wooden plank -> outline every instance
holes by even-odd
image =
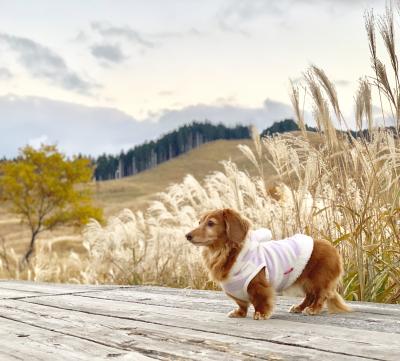
[[[131,288],[116,289],[111,292],[105,292],[101,291],[97,293],[86,296],[133,302],[149,302],[161,305],[166,304],[171,306],[175,304],[178,307],[207,310],[210,307],[220,310],[224,308],[234,307],[234,302],[220,292],[199,291],[194,298],[191,294],[184,293],[183,290],[175,290],[175,293],[165,292],[161,288],[156,292],[149,292],[144,288],[129,287]],[[393,305],[381,305],[384,306],[392,306],[391,309],[385,308],[378,304],[359,303],[355,302],[349,302],[349,305],[358,312],[347,314],[345,316],[354,315],[367,314],[390,315],[391,318],[400,318],[400,307]],[[278,311],[287,311],[291,305],[299,303],[302,299],[298,297],[277,297],[276,302],[276,307]],[[82,297],[87,294],[81,293]]]
[[[7,299],[18,298],[29,297],[37,295],[37,293],[35,292],[27,292],[18,290],[0,289],[0,299]]]
[[[367,358],[361,358],[307,348],[286,344],[223,334],[217,332],[199,331],[187,327],[165,326],[158,323],[138,321],[128,319],[97,315],[90,313],[45,306],[18,300],[0,301],[0,319],[5,317],[39,327],[43,330],[50,330],[54,332],[61,332],[65,335],[89,341],[117,349],[114,353],[133,351],[159,359],[178,360],[282,360],[347,360],[363,360]],[[110,302],[107,307],[113,307]],[[137,357],[131,360],[139,360]]]
[[[216,312],[192,310],[170,307],[107,300],[84,297],[77,295],[59,297],[55,296],[45,296],[37,298],[23,300],[24,303],[34,303],[53,307],[65,310],[75,310],[94,315],[101,315],[129,320],[141,321],[159,325],[170,326],[196,331],[210,332],[222,335],[241,337],[252,340],[263,341],[279,344],[288,345],[351,356],[361,356],[367,358],[379,360],[397,360],[400,353],[400,335],[391,333],[363,330],[363,332],[354,332],[354,330],[325,324],[294,322],[274,317],[267,321],[256,322],[250,319],[229,319],[224,314]]]
[[[326,324],[362,330],[366,329],[374,331],[378,331],[396,333],[400,333],[400,315],[374,314],[365,313],[361,310],[347,314],[340,314],[330,315],[324,314],[312,317],[300,314],[292,314],[288,313],[289,305],[300,302],[299,298],[291,299],[290,303],[280,297],[279,296],[273,318],[295,322]],[[234,308],[234,302],[226,298],[214,300],[210,298],[202,298],[198,297],[194,298],[171,294],[153,293],[129,289],[118,289],[111,292],[99,292],[87,294],[83,293],[80,296],[126,302],[132,302],[144,304],[195,310],[211,311],[226,314]]]
[[[183,296],[186,298],[196,299],[201,298],[213,300],[226,300],[227,296],[223,292],[188,289],[180,289],[157,286],[131,286],[126,289],[130,290],[141,291],[150,294],[155,294],[172,295]],[[400,316],[400,309],[399,305],[389,304],[382,304],[367,302],[360,302],[348,302],[353,308],[366,313],[376,314],[383,314]],[[277,296],[277,304],[283,307],[289,307],[293,304],[299,301],[299,297]]]
[[[128,286],[108,285],[88,285],[66,284],[40,283],[29,282],[23,281],[16,281],[0,280],[0,293],[4,290],[10,291],[14,291],[29,292],[40,295],[41,294],[68,294],[86,292],[93,292],[101,291],[117,289],[126,287]]]
[[[59,284],[35,282],[0,280],[0,293],[2,289],[27,292],[51,294],[78,293],[88,291],[109,291],[119,289],[125,289],[139,291],[149,294],[157,294],[183,296],[187,299],[194,299],[193,303],[197,299],[209,299],[213,301],[220,300],[226,301],[227,297],[223,292],[210,291],[187,289],[178,289],[154,286],[130,286],[108,285],[90,285],[68,284]],[[371,303],[365,302],[350,302],[351,306],[356,310],[361,312],[375,314],[385,314],[393,316],[400,316],[400,307],[397,305]],[[277,305],[283,309],[299,301],[299,298],[291,297],[277,297]]]
[[[18,299],[22,301],[0,300],[0,315],[22,322],[26,320],[36,327],[48,327],[47,331],[59,334],[66,329],[70,332],[67,336],[81,338],[88,342],[98,343],[125,352],[130,350],[161,359],[185,359],[189,356],[194,359],[247,359],[271,357],[295,359],[306,354],[306,359],[353,359],[358,356],[364,359],[387,360],[398,359],[399,349],[400,307],[393,305],[381,305],[365,303],[352,305],[358,312],[344,315],[310,317],[286,313],[286,309],[298,299],[278,296],[276,312],[271,320],[258,322],[248,319],[234,320],[226,318],[225,313],[232,308],[233,302],[220,292],[169,289],[143,286],[124,288],[117,286],[95,286],[36,284],[21,282],[0,281],[0,297]],[[71,314],[75,315],[75,322],[70,326]],[[84,339],[90,333],[91,340]],[[349,328],[358,329],[355,333]],[[97,327],[90,332],[90,327]]]
[[[112,347],[106,346],[80,338],[74,337],[57,332],[44,329],[24,323],[15,321],[1,317],[0,338],[0,360],[7,360],[53,361],[62,360],[87,360],[91,359],[104,360],[121,360],[128,359],[141,361],[150,360],[139,353],[122,351]]]

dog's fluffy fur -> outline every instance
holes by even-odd
[[[250,227],[250,223],[234,210],[230,209],[214,210],[206,214],[200,219],[199,226],[186,235],[187,239],[193,244],[204,247],[202,255],[205,265],[214,281],[220,282],[226,279],[243,245]],[[320,313],[326,302],[329,312],[347,312],[351,311],[337,291],[337,286],[342,273],[342,262],[339,253],[327,240],[314,240],[314,247],[310,258],[305,268],[293,286],[301,288],[305,294],[304,300],[298,305],[293,305],[288,312],[316,315]],[[247,290],[250,301],[255,310],[253,318],[257,320],[270,318],[274,305],[275,291],[266,278],[265,272],[263,268],[250,282]],[[238,304],[239,308],[229,313],[229,317],[246,317],[249,303],[235,298],[228,294]]]

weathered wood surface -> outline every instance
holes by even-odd
[[[10,281],[0,281],[0,360],[149,360],[153,359],[172,360],[400,360],[400,307],[395,305],[384,305],[364,303],[351,304],[355,312],[349,314],[309,316],[288,313],[287,309],[299,299],[278,296],[274,316],[268,321],[253,321],[249,315],[247,319],[230,319],[225,316],[234,306],[221,292],[185,290],[140,286],[132,287],[63,285]]]

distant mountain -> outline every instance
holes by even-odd
[[[205,143],[220,139],[246,139],[250,138],[250,127],[238,125],[233,128],[227,127],[221,124],[215,125],[207,122],[203,123],[194,122],[191,124],[180,127],[176,130],[166,134],[157,140],[144,143],[133,148],[116,156],[103,154],[96,159],[96,163],[95,176],[96,180],[106,180],[130,176],[151,168],[200,146]]]
[[[221,124],[216,125],[206,122],[204,123],[194,122],[191,124],[180,127],[176,130],[166,134],[157,140],[144,143],[118,155],[110,155],[104,154],[98,157],[95,162],[96,164],[95,176],[96,180],[106,180],[130,176],[151,168],[200,146],[205,143],[221,139],[250,139],[250,127],[238,125],[233,128],[227,127]],[[291,119],[286,119],[282,121],[276,122],[261,133],[262,136],[299,130],[297,123]],[[308,131],[315,129],[307,127]]]

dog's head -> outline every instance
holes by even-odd
[[[222,247],[228,244],[233,247],[239,247],[243,242],[250,227],[250,222],[238,214],[239,213],[231,209],[221,209],[212,211],[205,214],[200,218],[199,226],[186,234],[186,239],[197,246]]]

